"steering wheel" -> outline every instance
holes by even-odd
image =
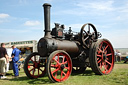
[[[97,31],[94,25],[90,23],[87,23],[83,25],[80,32],[80,38],[81,46],[82,44],[84,48],[89,48],[89,46],[93,43],[91,42],[95,42],[98,38]]]

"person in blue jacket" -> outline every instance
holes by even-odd
[[[17,49],[15,45],[12,46],[13,51],[12,52],[12,56],[13,68],[14,76],[17,77],[19,76],[18,64],[17,63],[19,60],[19,54],[22,52],[18,49]]]
[[[128,59],[128,56],[126,56],[124,63],[127,63]]]

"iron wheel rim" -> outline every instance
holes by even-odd
[[[82,45],[87,48],[89,48],[92,42],[92,41],[96,41],[98,37],[97,35],[97,31],[94,25],[90,23],[86,23],[88,24],[84,24],[81,29],[80,33],[80,37]],[[92,28],[93,31],[91,31]],[[85,28],[86,27],[88,28]],[[85,29],[86,29],[86,30],[85,31]]]
[[[27,68],[29,75],[33,77],[34,78],[38,78],[44,76],[46,72],[45,65],[47,64],[45,62],[41,62],[41,59],[40,59],[37,60],[36,57],[39,56],[39,59],[40,57],[40,55],[38,54],[33,54],[35,55],[31,56],[27,62]],[[34,60],[33,58],[34,56]],[[31,62],[31,63],[30,64],[30,62]]]
[[[96,59],[99,70],[104,74],[108,74],[113,70],[114,64],[114,51],[112,45],[111,46],[110,42],[106,41],[102,41],[99,45],[97,49],[97,53],[96,54],[97,58]]]
[[[51,76],[53,80],[57,82],[61,82],[67,80],[71,73],[72,69],[72,64],[69,56],[66,54],[62,52],[55,54],[52,59],[51,61],[50,59],[50,66],[49,67]],[[62,62],[60,62],[60,56],[63,56]],[[55,63],[56,62],[56,64],[52,64]],[[56,58],[57,56],[57,60]]]

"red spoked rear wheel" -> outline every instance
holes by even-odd
[[[53,82],[61,82],[67,80],[70,75],[72,71],[72,62],[70,56],[65,51],[61,50],[56,50],[58,51],[54,51],[49,57],[47,63],[47,71],[49,79]]]
[[[113,71],[114,63],[114,51],[112,46],[110,42],[106,39],[103,39],[99,40],[95,43],[93,43],[91,48],[90,49],[90,59],[89,57],[90,61],[90,64],[92,69],[96,74],[100,74],[101,75],[106,74],[104,75],[111,73],[112,69]]]
[[[46,73],[46,68],[45,70],[46,64],[46,60],[41,57],[37,52],[30,54],[25,60],[24,67],[24,71],[28,78],[29,77],[31,79],[40,78],[38,77],[43,77]]]

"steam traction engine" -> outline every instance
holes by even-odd
[[[64,25],[61,25],[57,23],[55,23],[55,27],[54,27],[51,32],[50,27],[50,9],[51,5],[46,3],[43,5],[44,9],[45,33],[44,37],[39,40],[37,48],[38,48],[38,52],[33,53],[28,56],[25,61],[24,66],[24,70],[27,76],[32,79],[42,77],[47,73],[49,78],[52,82],[61,82],[65,80],[70,76],[71,72],[84,72],[86,69],[86,67],[91,67],[94,73],[100,75],[105,75],[111,73],[112,70],[114,65],[114,51],[112,46],[110,42],[106,39],[97,39],[101,37],[101,33],[97,32],[97,31],[94,25],[90,23],[84,24],[81,29],[80,32],[73,32],[70,27],[68,31],[63,30],[65,29]]]

